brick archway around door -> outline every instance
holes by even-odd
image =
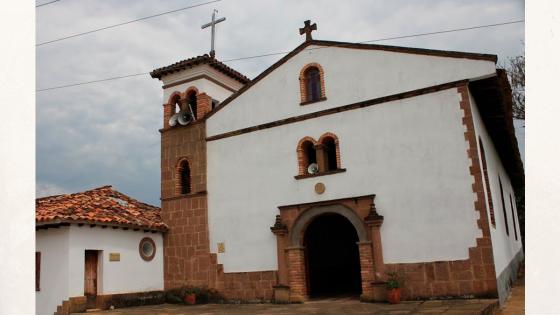
[[[355,211],[341,204],[335,204],[331,205],[326,205],[313,207],[306,210],[299,215],[294,224],[290,233],[290,246],[294,247],[303,246],[303,234],[307,226],[317,217],[324,214],[339,214],[346,218],[355,228],[360,242],[367,242],[369,239],[363,219],[359,217]]]
[[[386,301],[385,271],[395,271],[404,275],[406,279],[402,294],[404,300],[457,297],[474,297],[493,298],[497,297],[496,276],[487,222],[479,223],[483,230],[483,237],[477,238],[475,246],[468,248],[468,258],[459,260],[415,262],[411,263],[384,263],[380,229],[384,219],[375,208],[375,195],[361,196],[313,203],[279,206],[280,214],[276,216],[276,222],[271,228],[277,239],[277,253],[278,261],[277,284],[273,287],[276,301],[305,302],[308,298],[308,292],[305,262],[305,251],[302,240],[306,226],[318,215],[325,213],[335,213],[342,214],[351,221],[354,226],[362,226],[366,233],[361,232],[357,229],[360,241],[358,242],[362,285],[361,299],[365,301]],[[486,219],[486,211],[481,218]],[[481,201],[474,204],[481,205]]]
[[[290,302],[302,302],[308,299],[309,292],[305,262],[305,253],[303,245],[303,236],[308,225],[318,216],[331,213],[342,215],[354,226],[359,240],[358,245],[360,261],[362,288],[362,300],[372,300],[372,283],[375,279],[375,272],[383,272],[383,266],[382,253],[379,235],[377,237],[379,244],[374,244],[372,236],[379,233],[379,224],[376,229],[367,218],[371,218],[371,209],[375,211],[374,202],[375,194],[357,197],[312,203],[283,206],[279,207],[281,214],[277,216],[275,225],[270,229],[277,236],[278,270],[278,284],[275,288],[275,293],[288,290]],[[376,266],[374,260],[374,251],[380,259]]]

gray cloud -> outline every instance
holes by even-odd
[[[319,24],[314,38],[355,42],[387,37],[520,19],[524,16],[523,1],[403,1],[302,1],[223,0],[217,3],[47,45],[37,47],[37,89],[146,71],[207,52],[209,48],[209,30],[200,30],[200,25],[209,21],[212,9],[216,8],[228,20],[218,26],[217,54],[220,60],[281,51],[289,51],[303,41],[297,30],[307,18]],[[159,129],[162,123],[161,83],[147,75],[138,77],[37,93],[37,195],[78,191],[110,183],[121,191],[143,201],[159,205],[160,182],[159,173]],[[205,1],[120,1],[82,0],[78,1],[61,1],[37,10],[37,43]],[[523,53],[524,25],[517,24],[480,30],[381,42],[385,44],[497,54],[501,59]],[[254,77],[282,56],[275,56],[228,63],[250,77]]]

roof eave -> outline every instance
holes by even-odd
[[[513,124],[512,109],[512,92],[505,71],[501,69],[497,69],[496,75],[492,77],[470,82],[469,88],[476,102],[484,123],[497,150],[500,158],[512,182],[516,195],[519,196],[524,187],[525,176],[524,169]]]
[[[40,221],[36,221],[36,227],[43,227],[54,226],[64,224],[75,224],[94,225],[110,227],[123,228],[136,230],[140,230],[162,232],[168,232],[168,226],[155,227],[157,226],[149,226],[130,224],[110,222],[106,222],[91,220],[82,220],[60,219],[53,219],[55,220]]]

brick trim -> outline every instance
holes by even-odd
[[[184,97],[184,96],[181,92],[177,91],[174,91],[169,97],[167,103],[167,104],[174,105],[174,102],[175,98],[183,99]]]
[[[346,172],[346,169],[336,169],[336,170],[321,172],[320,172],[316,174],[309,174],[297,175],[293,177],[298,180],[303,179],[317,177],[322,176],[329,175]]]
[[[308,223],[313,221],[316,217],[326,213],[336,213],[343,216],[355,227],[359,240],[358,245],[359,249],[360,271],[362,283],[362,297],[367,300],[364,295],[371,295],[370,285],[375,270],[373,256],[373,251],[369,228],[363,219],[368,215],[370,207],[373,203],[373,195],[362,196],[287,206],[280,206],[280,218],[276,218],[276,222],[280,221],[285,228],[285,233],[275,233],[277,240],[278,252],[284,255],[278,256],[279,262],[278,274],[288,278],[278,280],[278,285],[285,285],[282,281],[287,281],[289,285],[291,302],[303,302],[307,300],[309,288],[305,255],[305,249],[302,245],[302,237]]]
[[[175,100],[179,99],[179,103],[182,98],[182,94],[180,92],[176,91],[169,96],[167,103],[163,104],[163,108],[164,112],[163,117],[163,127],[165,128],[169,128],[169,118],[176,113],[175,104]]]
[[[178,196],[182,196],[187,195],[192,192],[192,166],[190,159],[186,157],[182,157],[177,160],[177,162],[175,168],[175,176],[174,180],[175,184],[175,194]],[[189,178],[188,182],[190,187],[188,192],[184,194],[182,192],[182,173],[184,165],[185,162],[189,168]]]
[[[186,98],[190,93],[194,91],[198,97],[199,92],[200,93],[198,89],[194,86],[189,86],[182,95]]]
[[[314,151],[315,149],[315,145],[317,145],[317,141],[311,137],[310,136],[306,136],[299,141],[296,149],[298,162],[298,173],[299,175],[303,175],[307,174],[306,171],[307,170],[308,158],[305,154],[305,149],[304,151],[303,145],[308,142],[312,143],[313,149]]]
[[[335,144],[336,164],[336,169],[342,169],[341,160],[339,141],[338,137],[333,133],[331,132],[327,132],[321,136],[318,141],[319,143],[324,144],[324,142],[327,138],[331,138],[333,139]]]
[[[319,101],[326,100],[325,81],[324,75],[324,71],[322,67],[319,63],[314,62],[306,65],[300,70],[299,79],[300,91],[301,101],[300,105],[305,105]],[[315,67],[319,72],[319,74],[321,93],[320,97],[316,100],[309,100],[307,93],[307,83],[305,79],[305,72],[309,69]]]

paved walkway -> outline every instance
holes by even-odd
[[[251,314],[260,315],[270,314],[274,315],[311,314],[339,315],[344,314],[377,314],[381,315],[398,314],[449,314],[460,315],[489,314],[492,307],[497,305],[497,300],[446,300],[405,302],[395,305],[383,303],[361,303],[358,299],[346,298],[339,299],[327,299],[312,301],[301,304],[280,305],[276,304],[211,304],[191,306],[166,304],[161,305],[125,308],[108,311],[88,312],[88,315],[192,315],[231,315]]]
[[[498,315],[521,315],[525,314],[525,287],[524,278],[522,278],[516,282],[513,287],[510,295],[506,301],[505,306],[499,310]]]

